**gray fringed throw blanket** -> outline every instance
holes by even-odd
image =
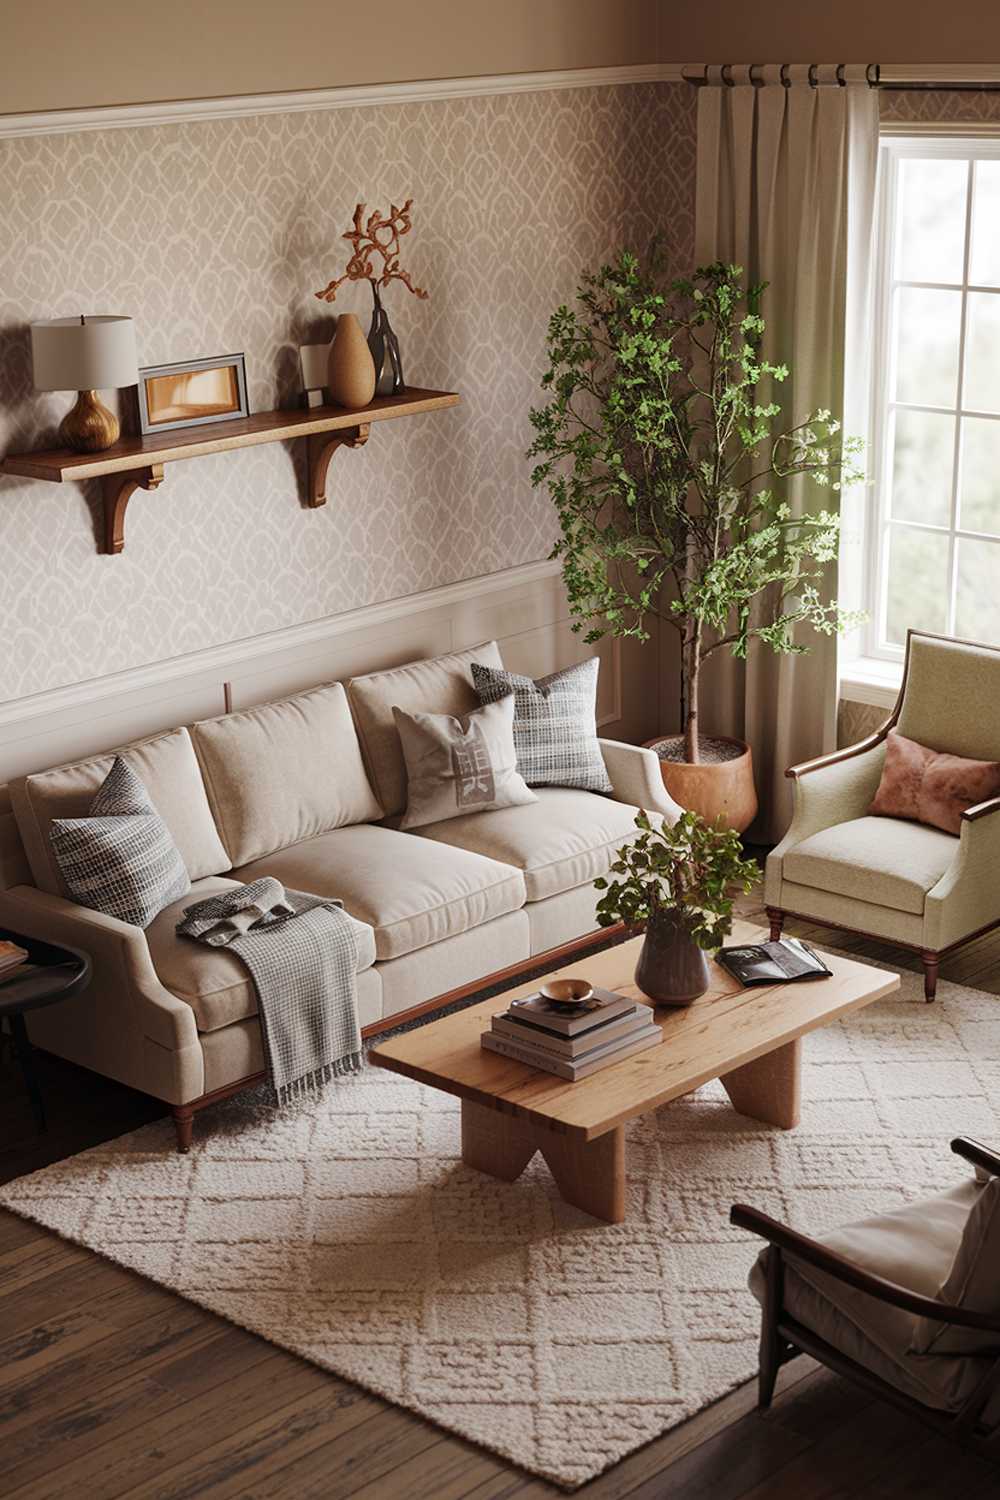
[[[339,902],[285,889],[278,880],[267,876],[186,907],[176,933],[213,946],[229,946],[247,967],[256,988],[268,1077],[282,1106],[304,1091],[361,1067],[361,1042],[356,1003],[357,942],[352,925]]]

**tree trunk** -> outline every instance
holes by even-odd
[[[696,632],[684,645],[684,656],[683,673],[686,683],[687,712],[684,724],[684,746],[685,760],[690,764],[698,764],[700,760],[699,749],[699,681],[701,661],[700,644],[700,632]]]

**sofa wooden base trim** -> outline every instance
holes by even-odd
[[[628,934],[625,925],[620,923],[593,932],[573,941],[535,955],[447,992],[428,1001],[362,1028],[362,1038],[366,1040],[498,985],[511,984],[536,970],[552,969],[611,940],[623,940]],[[265,1080],[266,1073],[259,1071],[183,1104],[170,1106],[175,1126],[178,1153],[188,1153],[192,1142],[195,1114]]]
[[[969,943],[1000,928],[1000,920],[987,924],[940,950],[930,950],[917,945],[844,925],[827,919],[769,906],[765,909],[770,923],[770,937],[773,942],[780,938],[785,920],[791,918],[824,926],[839,931],[843,931],[894,947],[916,953],[920,956],[924,971],[925,1000],[930,1004],[935,998],[940,961]]]

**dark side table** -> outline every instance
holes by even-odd
[[[25,1023],[25,1013],[75,997],[88,983],[91,973],[91,960],[82,951],[48,943],[0,927],[0,939],[9,939],[27,950],[29,967],[0,984],[0,1022],[7,1019],[15,1053],[19,1061],[39,1131],[46,1130],[44,1105],[33,1062],[32,1048]]]

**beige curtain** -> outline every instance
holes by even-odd
[[[790,368],[790,377],[773,391],[789,424],[822,407],[845,412],[845,372],[863,356],[878,143],[877,93],[864,82],[864,68],[779,65],[710,70],[698,98],[696,260],[700,264],[718,259],[742,265],[752,281],[769,282],[762,309],[766,323],[765,354]],[[766,842],[777,841],[791,818],[791,796],[784,768],[835,746],[837,699],[837,640],[806,631],[800,638],[812,648],[807,656],[777,657],[758,641],[745,665],[719,651],[706,662],[701,714],[704,730],[746,738],[752,746],[761,812],[748,836]],[[795,513],[832,507],[837,496],[801,481],[787,495]],[[859,420],[854,394],[845,413],[849,423]],[[830,566],[827,596],[836,597],[836,569]]]

